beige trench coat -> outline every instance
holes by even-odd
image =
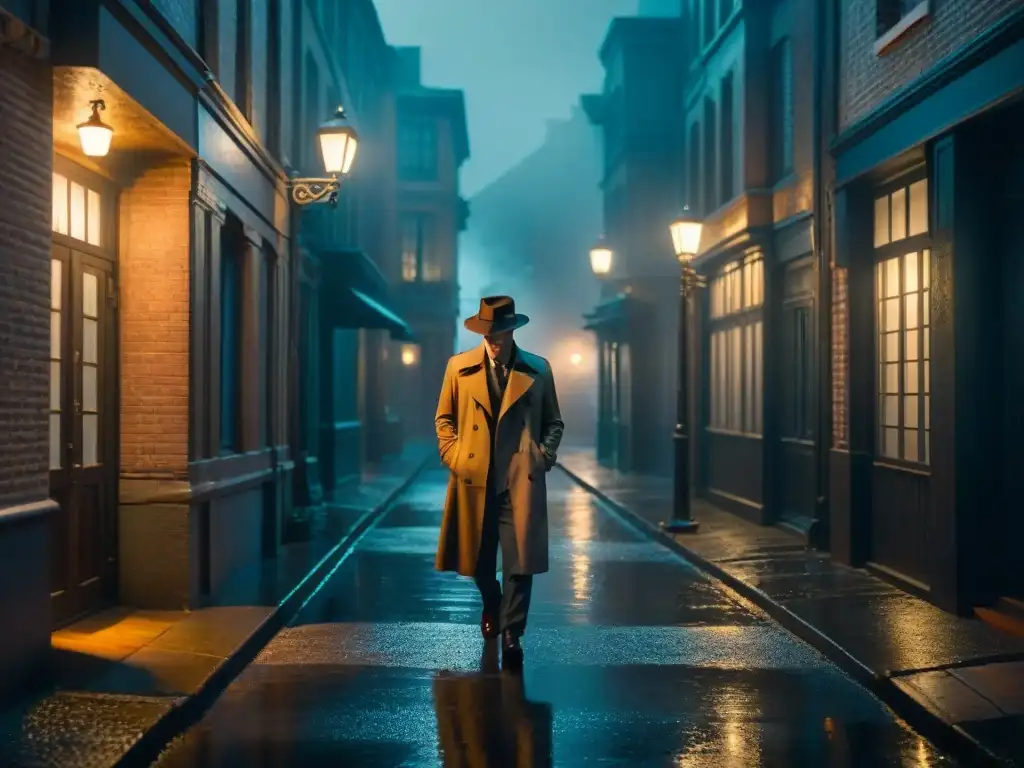
[[[548,547],[546,473],[553,467],[563,428],[552,372],[547,360],[517,348],[514,369],[510,371],[499,414],[491,414],[484,346],[453,356],[448,362],[436,413],[435,424],[441,458],[450,471],[435,567],[473,577],[480,547],[485,507],[485,491],[492,447],[495,451],[495,461],[506,467],[521,574],[536,574],[548,571]],[[497,440],[492,439],[489,424],[496,424]]]

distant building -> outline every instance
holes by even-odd
[[[678,52],[683,37],[679,18],[617,18],[612,21],[599,53],[606,74],[602,93],[582,97],[590,120],[602,130],[603,161],[600,186],[602,190],[604,233],[614,254],[611,272],[604,281],[601,304],[593,310],[587,324],[598,340],[599,417],[597,449],[601,462],[619,469],[668,474],[673,462],[672,435],[676,412],[677,355],[676,344],[679,314],[679,267],[672,250],[669,225],[682,208],[682,61]]]
[[[394,298],[413,330],[414,342],[392,345],[388,352],[389,379],[395,383],[389,394],[391,409],[400,415],[405,434],[422,437],[434,435],[433,415],[447,360],[455,350],[456,326],[459,307],[458,276],[458,235],[466,228],[470,207],[460,195],[459,170],[470,154],[463,91],[423,86],[420,77],[420,48],[413,47],[397,48],[396,142],[397,242],[393,250],[394,258],[381,267],[394,287]]]
[[[597,186],[600,173],[600,139],[581,108],[575,106],[569,120],[548,120],[546,137],[538,148],[471,199],[472,225],[464,236],[464,260],[473,259],[463,273],[472,276],[472,294],[464,281],[463,316],[476,311],[480,294],[503,293],[514,295],[518,309],[531,317],[531,323],[516,334],[524,347],[548,358],[555,372],[568,444],[593,445],[596,434],[597,402],[595,345],[591,336],[580,329],[580,317],[598,298],[599,285],[589,268],[588,251],[601,227],[601,197]],[[464,331],[460,339],[463,347],[479,343],[479,336]]]

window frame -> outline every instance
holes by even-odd
[[[794,154],[794,77],[791,41],[789,37],[782,37],[773,44],[770,50],[770,76],[769,141],[769,164],[772,184],[776,184],[785,179],[793,173]]]
[[[399,234],[401,250],[400,257],[400,267],[402,283],[426,283],[441,282],[444,278],[440,263],[436,263],[436,259],[429,258],[433,253],[435,217],[430,211],[404,211],[399,214]],[[415,243],[415,258],[414,275],[410,278],[406,277],[406,234],[406,225],[411,223]],[[427,267],[433,267],[432,277],[427,275]]]
[[[879,56],[883,55],[899,40],[913,28],[929,19],[932,13],[931,0],[875,0],[875,17],[876,25],[875,32],[876,40],[873,47],[874,53]]]
[[[437,182],[440,174],[439,151],[439,133],[437,121],[429,117],[416,116],[402,119],[399,124],[397,132],[397,140],[396,163],[399,180],[407,182]]]
[[[876,201],[884,197],[889,197],[887,242],[879,245],[872,239],[872,280],[874,352],[874,442],[873,456],[876,464],[918,472],[929,472],[931,467],[930,433],[931,363],[933,359],[931,339],[931,258],[933,252],[931,182],[926,165],[920,165],[872,189],[871,228],[873,239],[876,231]],[[897,457],[884,453],[885,430],[891,427],[885,421],[883,398],[894,395],[897,399]],[[925,231],[910,235],[911,186],[924,181]],[[882,296],[881,266],[894,259],[899,259],[897,274],[898,286],[895,296]],[[892,196],[903,189],[904,223],[907,235],[897,240],[892,240],[893,204]],[[883,301],[897,299],[899,316],[895,332],[883,330]],[[915,291],[905,292],[906,269],[904,261],[909,254],[917,254],[917,287]],[[883,392],[883,365],[897,365],[897,385],[895,393]],[[898,339],[896,361],[883,360],[883,336],[895,333]],[[916,427],[908,427],[905,416],[905,400],[909,395],[918,398]],[[904,440],[907,429],[914,429],[917,434],[917,459],[907,459]],[[916,391],[908,394],[906,384],[906,365],[911,362],[917,362]],[[908,328],[906,318],[906,298],[912,295],[916,296],[915,312],[917,316],[914,328]],[[907,360],[906,341],[908,331],[917,331],[916,359]]]
[[[762,439],[764,432],[765,287],[767,278],[764,252],[753,250],[730,259],[718,267],[709,281],[706,302],[708,361],[707,383],[708,387],[708,407],[705,428],[708,433]],[[732,371],[732,344],[739,342],[739,372]],[[730,279],[735,279],[734,294],[730,292],[727,284]],[[721,385],[724,389],[718,394],[719,373],[724,380]],[[737,391],[738,403],[732,400]],[[751,279],[756,272],[758,282]],[[737,303],[730,306],[730,298]]]

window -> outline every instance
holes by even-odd
[[[99,192],[89,188],[58,173],[52,173],[52,232],[98,247],[105,246],[102,223],[102,202]]]
[[[714,38],[716,30],[715,23],[715,4],[716,0],[702,0],[703,4],[703,44],[706,48]]]
[[[734,100],[733,85],[733,75],[730,71],[723,79],[721,87],[721,152],[720,175],[720,203],[724,204],[730,201],[734,195],[734,163],[733,104]]]
[[[927,465],[930,461],[930,253],[927,240],[928,222],[927,179],[922,179],[875,198],[875,221],[878,384],[877,389],[879,401],[876,422],[879,455],[886,458]]]
[[[697,213],[703,210],[701,201],[700,154],[700,131],[698,123],[694,123],[690,130],[690,149],[688,169],[689,176],[688,191],[688,196],[690,204]]]
[[[240,450],[242,333],[242,289],[243,271],[242,267],[245,245],[240,222],[230,219],[222,229],[220,300],[221,345],[220,354],[220,449],[231,452]]]
[[[63,374],[62,351],[64,342],[63,335],[63,262],[59,259],[51,259],[51,290],[50,305],[51,309],[50,340],[50,387],[49,410],[49,469],[54,470],[62,468],[65,442],[63,438],[62,417],[63,387]]]
[[[442,279],[440,266],[437,262],[433,247],[433,220],[428,214],[418,213],[406,213],[401,215],[400,224],[402,279],[407,282],[423,281],[428,282],[438,281]]]
[[[235,86],[234,101],[247,120],[252,121],[252,0],[237,0],[236,13],[236,47]]]
[[[423,119],[404,121],[398,127],[398,169],[400,178],[404,180],[421,181],[432,181],[437,179],[438,169],[437,125],[433,121]]]
[[[305,59],[305,95],[303,112],[305,127],[300,142],[305,158],[305,167],[310,168],[318,168],[318,156],[320,149],[316,136],[316,131],[319,125],[319,121],[324,118],[321,102],[319,74],[318,67],[311,52],[307,51]]]
[[[734,8],[734,0],[718,0],[719,4],[719,24],[723,26],[731,16]]]
[[[268,68],[266,84],[267,92],[267,148],[273,156],[280,159],[282,154],[281,137],[281,0],[269,0],[268,8],[267,39],[267,50]]]
[[[199,21],[198,30],[198,45],[199,51],[211,72],[216,76],[220,74],[219,49],[219,2],[215,0],[197,0]]]
[[[760,436],[763,429],[763,322],[761,310],[764,298],[764,267],[762,254],[755,253],[725,266],[711,282],[709,294],[710,308],[710,364],[709,368],[710,398],[709,428]]]
[[[929,7],[929,0],[876,0],[876,36],[880,38],[898,26],[908,26],[928,15]]]
[[[703,213],[707,215],[717,207],[716,183],[717,179],[716,166],[716,140],[717,136],[715,104],[711,98],[704,98],[704,118],[703,122],[705,143],[704,152],[704,165],[702,178],[704,185],[702,198],[704,205]]]
[[[776,183],[787,176],[792,171],[793,153],[793,97],[792,86],[793,82],[790,43],[788,39],[783,39],[776,44],[771,52],[771,73],[770,132],[770,164],[771,182]]]
[[[690,59],[692,61],[698,58],[701,52],[700,25],[700,16],[699,12],[700,0],[690,0],[687,18],[687,30],[689,35]]]

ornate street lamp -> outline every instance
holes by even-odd
[[[689,300],[695,289],[703,286],[703,282],[691,264],[699,249],[703,224],[685,205],[682,214],[670,226],[674,250],[681,267],[680,308],[678,347],[677,421],[674,433],[674,469],[673,516],[671,520],[661,524],[662,529],[671,533],[696,533],[700,524],[691,517],[690,492],[688,406],[688,318]]]
[[[99,112],[106,110],[105,101],[100,99],[90,101],[92,113],[88,120],[77,126],[81,146],[84,154],[91,157],[103,157],[108,154],[114,132],[112,127],[104,123],[100,117]]]
[[[325,171],[332,175],[327,178],[292,178],[292,198],[299,206],[322,201],[335,206],[342,179],[350,173],[358,147],[358,133],[348,121],[343,108],[339,106],[333,117],[321,125],[317,132],[317,136]]]
[[[613,259],[613,252],[605,242],[602,237],[590,250],[590,263],[593,273],[599,278],[604,278],[610,273]]]

